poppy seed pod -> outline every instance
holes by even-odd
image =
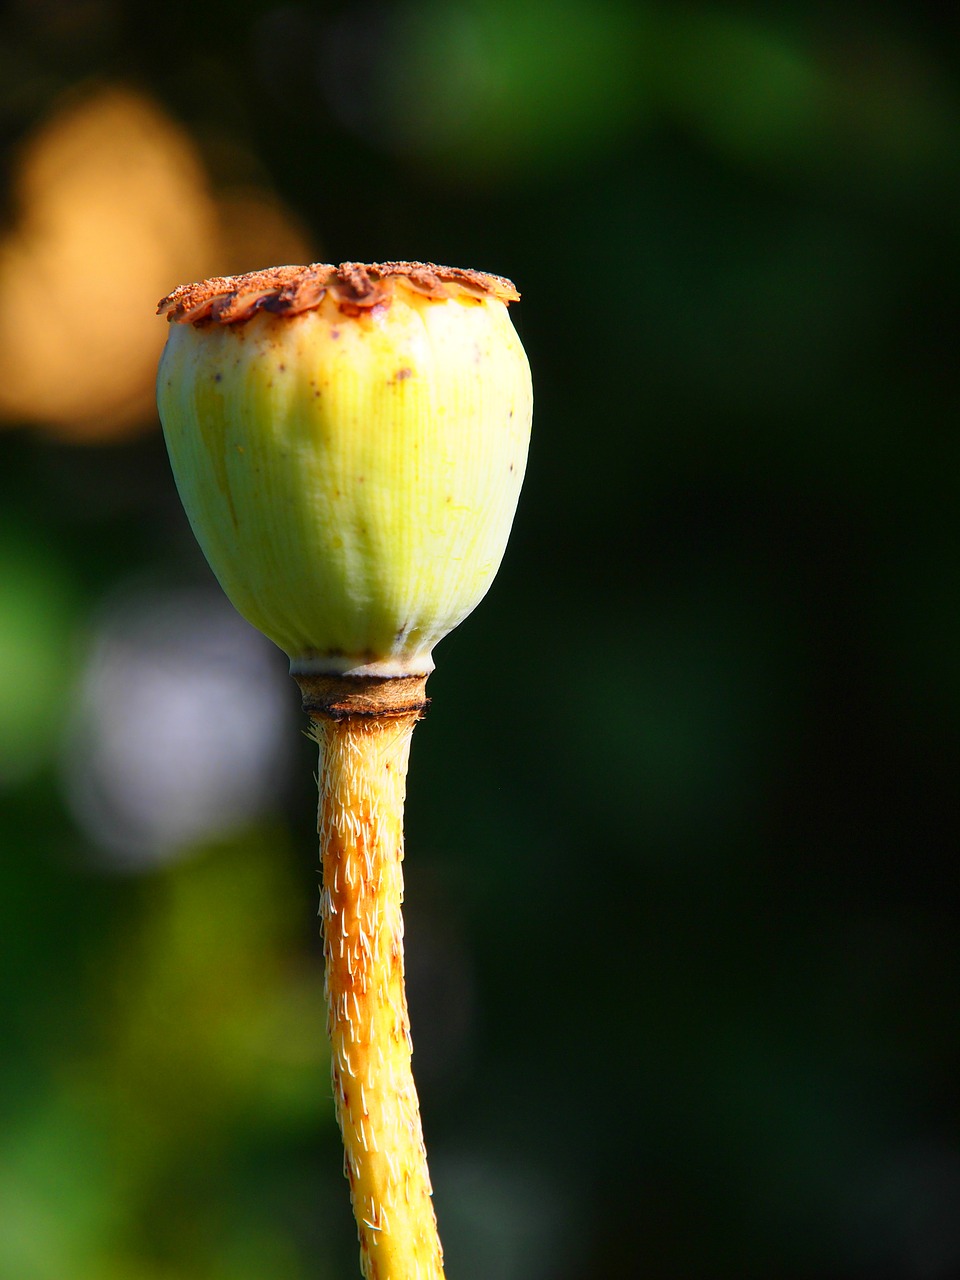
[[[287,267],[181,287],[159,305],[173,323],[158,375],[158,401],[173,470],[188,518],[211,566],[237,610],[288,653],[320,749],[318,823],[323,877],[321,904],[333,1094],[366,1280],[443,1280],[443,1263],[411,1064],[412,1046],[404,985],[402,904],[403,811],[410,737],[423,708],[433,646],[474,608],[491,584],[505,549],[524,472],[532,409],[531,373],[505,304],[519,296],[508,281],[480,273],[416,263]]]
[[[294,675],[423,676],[431,670],[433,646],[470,613],[489,588],[501,561],[516,507],[525,464],[533,406],[529,366],[505,305],[519,296],[509,281],[476,272],[416,263],[285,267],[180,287],[159,308],[173,322],[158,374],[158,404],[177,486],[196,537],[220,583],[239,612],[287,652]]]

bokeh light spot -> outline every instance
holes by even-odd
[[[166,322],[155,314],[157,301],[179,283],[276,261],[311,259],[306,235],[273,195],[257,189],[226,193],[221,204],[211,189],[202,160],[190,136],[146,96],[127,89],[102,86],[64,102],[26,141],[13,182],[15,225],[0,244],[0,422],[39,424],[73,440],[107,440],[156,423],[153,400],[156,365],[166,336]]]
[[[404,6],[379,26],[382,47],[375,56],[373,82],[369,73],[369,37],[357,11],[336,32],[339,70],[328,86],[340,115],[401,154],[410,155],[459,180],[483,185],[560,171],[629,133],[643,120],[647,87],[645,59],[649,54],[644,9],[612,1],[559,0],[546,23],[543,8],[533,0],[475,0],[454,6],[425,0]],[[345,72],[343,63],[358,62],[361,52],[368,53],[363,76]]]
[[[200,589],[135,591],[110,607],[96,629],[68,733],[63,765],[68,798],[76,818],[109,863],[133,868],[165,860],[192,843],[234,831],[275,805],[288,760],[290,704],[285,698],[283,663],[275,651],[216,594]]]

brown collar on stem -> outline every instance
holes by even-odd
[[[392,677],[313,674],[300,674],[295,677],[302,693],[303,709],[312,719],[323,718],[338,722],[351,717],[366,719],[386,719],[424,713],[429,701],[425,695],[426,675]]]

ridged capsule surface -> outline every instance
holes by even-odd
[[[365,268],[282,268],[302,275],[275,281],[269,273],[206,284],[225,286],[212,302],[179,291],[164,302],[173,322],[158,375],[158,401],[174,475],[193,530],[216,576],[239,612],[288,653],[294,670],[418,673],[430,671],[432,647],[476,606],[496,575],[513,520],[525,466],[532,410],[530,371],[498,278],[414,264],[387,264],[396,274]],[[450,274],[418,277],[412,268]]]

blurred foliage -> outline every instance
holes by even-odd
[[[416,733],[408,805],[408,963],[418,1079],[450,1274],[461,1280],[585,1280],[613,1276],[947,1280],[960,1273],[960,885],[960,654],[956,298],[960,284],[960,70],[954,12],[922,3],[858,6],[497,0],[355,2],[14,0],[0,21],[5,192],[0,267],[0,1276],[26,1280],[317,1280],[358,1273],[326,1064],[309,743],[258,813],[186,847],[122,859],[98,826],[119,785],[72,718],[94,652],[110,660],[103,603],[143,583],[212,591],[173,490],[151,401],[152,366],[164,333],[151,308],[182,279],[296,259],[429,258],[512,275],[525,295],[515,314],[534,367],[538,409],[528,481],[506,563],[488,602],[440,648],[430,715]],[[171,697],[146,716],[119,681],[110,697],[137,708],[143,741],[199,770],[189,711]],[[216,794],[258,724],[251,706],[225,718]],[[241,684],[250,636],[208,644]],[[277,654],[275,699],[296,707]]]

